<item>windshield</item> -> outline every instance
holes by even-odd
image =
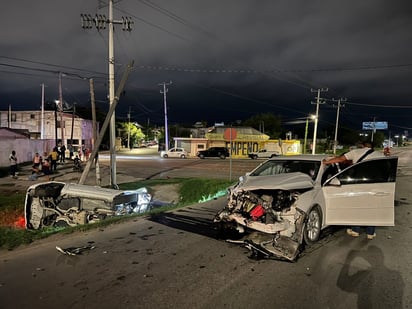
[[[250,174],[252,176],[264,176],[280,174],[297,172],[301,172],[308,175],[313,179],[316,179],[321,163],[320,161],[300,160],[269,160],[263,164]]]

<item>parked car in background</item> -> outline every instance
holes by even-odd
[[[188,155],[187,150],[186,152],[183,148],[179,148],[175,147],[165,151],[167,150],[164,150],[160,152],[160,156],[164,158],[181,158],[183,159],[187,157]]]
[[[249,158],[254,159],[262,158],[267,159],[277,156],[278,156],[281,154],[277,151],[271,151],[266,149],[262,149],[257,152],[252,152],[248,154]]]
[[[382,156],[363,160],[340,170],[340,165],[326,165],[321,162],[327,156],[319,155],[301,155],[297,156],[277,157],[265,161],[252,171],[241,177],[236,185],[228,189],[228,203],[215,217],[214,221],[217,225],[221,238],[232,240],[245,246],[256,254],[294,261],[304,244],[311,245],[318,240],[323,229],[331,225],[356,226],[394,226],[394,200],[397,163],[397,157]]]
[[[203,159],[206,157],[218,157],[222,159],[226,159],[225,158],[230,156],[228,149],[224,147],[212,147],[206,150],[202,150],[197,152],[197,156],[202,159]]]

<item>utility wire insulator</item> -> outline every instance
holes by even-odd
[[[81,22],[83,30],[84,29],[91,29],[93,26],[93,22],[92,24],[93,19],[91,15],[89,14],[80,14],[81,18]]]
[[[122,26],[123,24],[122,29],[124,31],[131,31],[132,29],[132,25],[134,24],[133,20],[129,17],[122,17]]]
[[[106,29],[106,23],[108,22],[106,16],[101,14],[96,14],[95,18],[93,20],[95,25],[97,29],[97,30]]]

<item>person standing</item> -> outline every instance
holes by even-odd
[[[60,148],[60,163],[63,163],[64,165],[65,161],[65,157],[66,149],[65,145],[62,145]]]
[[[52,151],[49,155],[49,156],[51,160],[51,171],[54,172],[52,171],[56,172],[57,170],[57,164],[58,156],[59,156],[57,147],[54,147]]]
[[[69,144],[68,148],[69,150],[69,159],[71,160],[73,159],[74,151],[72,144]]]
[[[34,157],[33,158],[33,168],[40,169],[40,167],[42,163],[42,157],[38,154],[40,153],[36,152]]]
[[[17,168],[17,158],[15,150],[13,150],[9,156],[10,166],[10,173],[11,177],[16,178]]]

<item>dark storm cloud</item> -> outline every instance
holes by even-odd
[[[389,122],[400,127],[407,127],[411,121],[410,109],[392,108],[388,106],[412,106],[410,89],[412,61],[411,56],[412,5],[408,0],[394,1],[374,0],[352,1],[318,1],[290,0],[284,1],[248,0],[204,1],[124,0],[115,2],[114,18],[118,20],[123,16],[131,16],[134,22],[132,32],[123,32],[120,25],[115,26],[116,78],[118,82],[128,63],[135,59],[135,67],[128,81],[125,94],[119,104],[119,116],[132,106],[136,119],[144,122],[145,118],[162,119],[162,99],[159,83],[172,80],[168,94],[171,122],[194,122],[202,119],[227,122],[247,118],[258,112],[272,112],[289,118],[300,117],[314,111],[312,88],[328,87],[330,91],[321,94],[328,98],[348,97],[348,103],[345,108],[349,125],[357,124],[369,117],[390,117]],[[40,100],[40,83],[46,83],[46,97],[53,100],[58,94],[58,71],[67,73],[63,78],[63,91],[65,100],[86,104],[89,96],[88,81],[78,77],[95,78],[97,98],[105,102],[107,94],[107,59],[108,30],[82,29],[80,23],[80,13],[108,14],[107,6],[98,8],[102,1],[79,1],[47,0],[39,1],[17,0],[11,2],[0,11],[2,23],[0,49],[0,98],[1,110],[10,104],[24,108],[37,107]],[[335,109],[322,107],[322,113],[333,123]],[[382,109],[361,104],[382,105]],[[350,101],[361,105],[349,105]]]

